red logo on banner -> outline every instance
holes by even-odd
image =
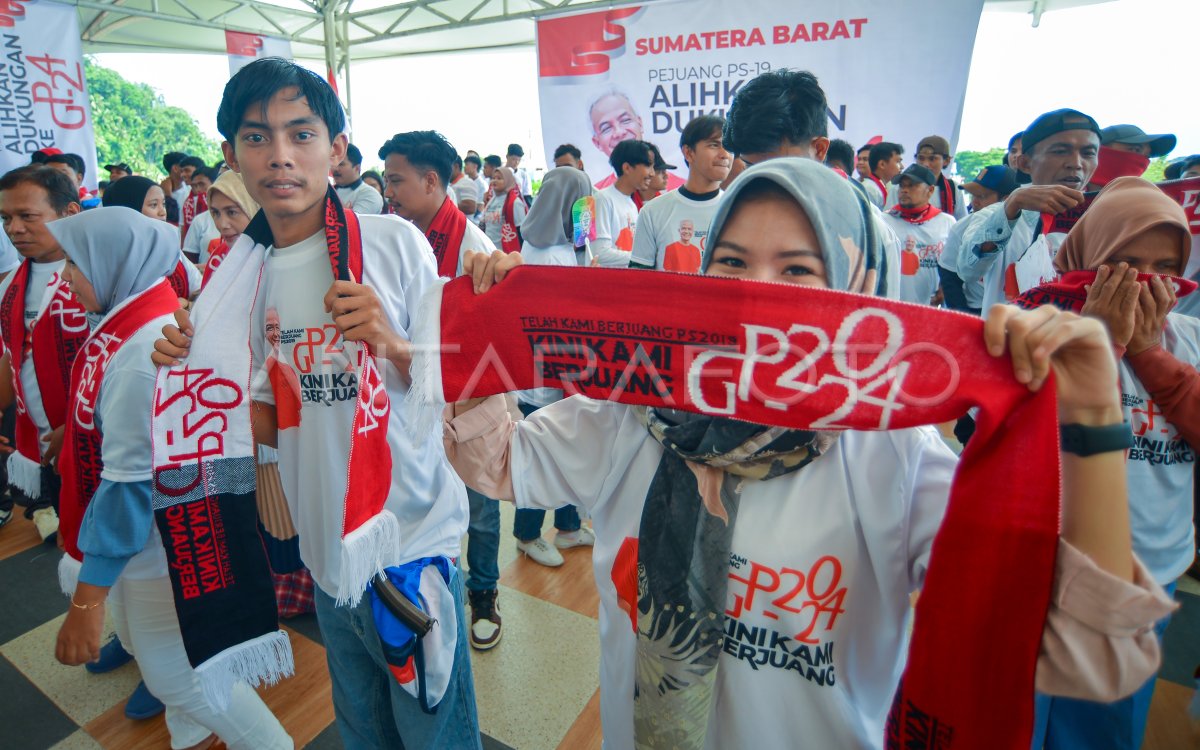
[[[546,77],[579,76],[603,74],[609,70],[611,53],[624,51],[627,30],[620,22],[635,16],[642,11],[640,5],[607,11],[596,12],[538,21],[538,42],[539,76]]]
[[[21,0],[0,0],[0,27],[9,28],[15,26],[16,19],[24,18],[25,14],[25,9]]]
[[[263,50],[263,38],[258,35],[227,30],[225,33],[226,39],[227,54],[236,56],[255,57]]]

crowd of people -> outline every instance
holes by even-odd
[[[678,133],[688,177],[682,182],[654,143],[627,137],[609,144],[611,174],[593,186],[575,145],[561,144],[537,187],[515,142],[503,156],[459,151],[435,129],[398,133],[377,149],[380,171],[365,170],[335,93],[320,77],[274,57],[248,65],[230,79],[216,117],[225,159],[215,165],[179,152],[164,155],[161,183],[112,163],[96,197],[84,188],[84,159],[49,149],[0,178],[0,332],[4,493],[0,527],[20,504],[43,538],[64,547],[59,583],[71,601],[55,647],[58,660],[102,673],[135,658],[145,680],[126,706],[131,718],[166,713],[173,748],[288,748],[293,741],[248,684],[279,678],[291,669],[269,628],[211,635],[225,603],[197,612],[211,585],[199,558],[215,525],[197,527],[192,503],[203,502],[232,538],[246,502],[255,539],[217,566],[240,607],[273,588],[272,618],[316,611],[327,654],[338,730],[348,748],[481,748],[469,649],[496,649],[504,632],[499,596],[500,501],[515,502],[514,544],[533,563],[558,568],[567,549],[590,546],[600,602],[602,727],[606,747],[777,747],[882,748],[905,663],[911,595],[922,590],[959,458],[937,430],[810,432],[568,395],[555,384],[451,404],[438,427],[423,432],[402,406],[414,377],[412,337],[425,297],[440,278],[469,276],[482,295],[520,266],[604,267],[820,287],[984,317],[983,342],[1029,389],[1054,388],[1061,425],[1062,516],[1051,597],[1037,660],[1032,748],[1140,748],[1176,581],[1195,563],[1195,458],[1200,432],[1200,307],[1187,297],[1193,234],[1182,206],[1141,175],[1176,142],[1123,123],[1106,127],[1074,109],[1045,112],[1012,138],[1005,159],[957,182],[946,136],[921,138],[905,166],[906,145],[878,138],[859,149],[827,136],[826,95],[812,74],[780,69],[742,85],[726,116],[699,115]],[[790,658],[827,648],[831,676],[738,655],[734,626],[812,635],[816,616],[782,597],[758,608],[733,590],[749,557],[783,594],[779,578],[835,561],[844,597],[816,635],[783,647]],[[197,443],[186,488],[166,487],[179,437],[155,421],[180,398],[231,428],[222,444]],[[252,369],[243,416],[221,414],[209,386]],[[1170,179],[1200,177],[1200,155],[1172,161]],[[662,600],[690,616],[694,627],[655,612]],[[964,414],[953,432],[966,445],[975,423]],[[687,573],[673,589],[662,578],[673,564]],[[363,514],[356,501],[378,496],[381,510]],[[102,644],[106,609],[117,634]]]

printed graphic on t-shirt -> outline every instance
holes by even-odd
[[[901,259],[901,274],[907,276],[916,275],[920,269],[936,269],[944,248],[944,240],[929,244],[919,244],[917,238],[911,235],[906,238],[906,240]]]
[[[730,556],[724,643],[722,648],[726,654],[746,662],[753,670],[768,669],[791,670],[804,679],[819,686],[835,685],[833,657],[834,643],[831,636],[844,609],[847,588],[842,582],[842,562],[834,555],[817,557],[804,571],[788,567],[777,568],[757,562],[734,551]],[[763,618],[775,622],[763,625]]]
[[[340,332],[331,322],[318,327],[284,328],[274,307],[266,311],[266,337],[272,351],[267,363],[272,389],[276,399],[277,417],[280,429],[300,425],[301,409],[319,405],[332,406],[338,403],[355,401],[358,396],[358,374],[351,357],[346,353]]]
[[[1165,466],[1196,462],[1196,454],[1174,425],[1168,422],[1163,412],[1152,399],[1144,399],[1136,395],[1122,394],[1123,405],[1130,408],[1130,423],[1133,433],[1134,444],[1128,455],[1128,460],[1144,462],[1151,465],[1161,465]]]
[[[674,242],[665,247],[663,270],[689,273],[699,273],[701,264],[701,248],[693,245],[681,242]]]

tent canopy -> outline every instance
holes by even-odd
[[[342,72],[350,56],[357,60],[528,45],[534,41],[534,20],[540,16],[578,10],[598,9],[633,4],[628,0],[64,0],[78,9],[83,47],[86,52],[225,52],[225,29],[290,39],[294,56],[305,59],[324,59]],[[986,9],[1031,13],[1035,25],[1045,11],[1111,1],[1107,0],[985,0]],[[644,5],[658,0],[641,0]]]

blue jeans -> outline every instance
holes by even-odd
[[[1153,676],[1131,696],[1108,704],[1037,694],[1035,698],[1035,720],[1032,750],[1074,750],[1082,748],[1089,750],[1137,750],[1141,747],[1157,676]],[[1154,629],[1160,643],[1170,618],[1169,615],[1157,623]],[[1163,587],[1169,596],[1173,596],[1177,584],[1173,582]]]
[[[455,570],[449,587],[455,598],[458,627],[454,673],[435,714],[424,714],[417,699],[409,695],[396,681],[388,669],[373,620],[369,597],[364,595],[357,606],[335,607],[335,600],[316,586],[314,593],[318,620],[325,646],[337,726],[344,746],[356,750],[390,750],[395,747],[410,750],[482,750],[463,608],[463,593],[459,571]]]
[[[524,542],[531,541],[540,537],[546,511],[539,509],[526,509],[518,508],[515,513],[513,534],[518,540]],[[555,519],[554,524],[556,529],[563,532],[572,532],[581,529],[581,521],[575,506],[571,505],[565,505],[555,510]],[[518,406],[524,416],[528,417],[540,407],[518,401]]]
[[[498,562],[498,553],[500,541],[500,519],[499,502],[467,487],[470,512],[466,558],[468,565],[466,588],[472,591],[485,591],[497,589],[499,575]]]

